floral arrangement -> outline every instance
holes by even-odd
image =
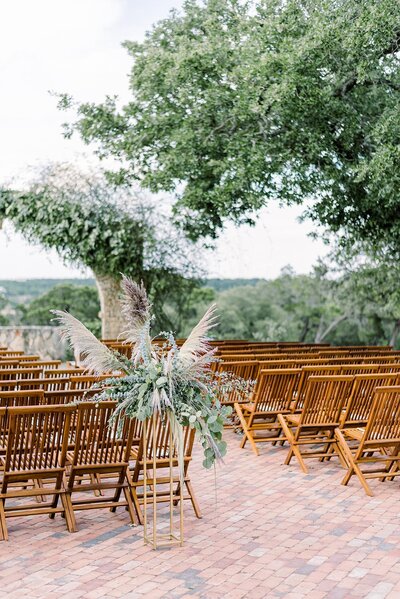
[[[212,372],[211,365],[215,358],[216,349],[209,344],[207,335],[211,328],[216,327],[215,305],[210,307],[179,349],[172,333],[160,333],[165,342],[161,345],[154,344],[150,334],[152,318],[151,307],[144,287],[124,276],[122,280],[122,296],[121,307],[127,328],[123,335],[126,342],[132,345],[132,353],[130,358],[106,347],[78,320],[65,311],[53,311],[62,329],[62,334],[80,355],[82,364],[90,372],[96,375],[112,372],[114,376],[102,381],[99,393],[94,396],[93,400],[112,399],[118,402],[116,413],[143,421],[158,413],[164,421],[169,420],[178,454],[178,461],[183,465],[183,427],[195,428],[204,450],[204,467],[209,468],[226,454],[226,444],[222,438],[224,422],[231,412],[231,408],[220,403],[230,392],[247,393],[251,390],[249,382],[225,372]]]

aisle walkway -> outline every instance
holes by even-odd
[[[400,595],[400,482],[372,482],[375,498],[366,497],[355,479],[347,489],[339,484],[343,473],[337,463],[323,464],[313,461],[308,476],[302,474],[294,462],[289,468],[282,465],[287,448],[262,447],[258,458],[248,450],[238,450],[238,436],[228,431],[229,450],[225,465],[217,471],[217,500],[213,472],[202,470],[200,450],[196,454],[192,470],[192,478],[204,516],[202,520],[196,519],[188,504],[185,509],[186,542],[184,548],[154,552],[142,545],[142,528],[129,528],[124,510],[114,514],[104,511],[77,513],[78,533],[70,534],[65,531],[63,521],[58,517],[53,521],[44,516],[9,520],[10,541],[0,543],[0,597],[9,599],[25,597],[86,599],[117,598],[230,598],[341,599],[398,599]]]

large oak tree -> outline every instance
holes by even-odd
[[[149,293],[159,320],[156,324],[165,326],[167,318],[163,311],[165,303],[180,297],[181,293],[195,284],[191,249],[183,237],[169,223],[166,215],[156,211],[156,207],[149,197],[136,189],[123,187],[116,188],[108,182],[101,171],[84,172],[69,164],[50,164],[39,171],[33,179],[21,189],[0,189],[0,220],[9,220],[17,231],[21,232],[29,242],[39,244],[46,249],[55,249],[66,263],[90,268],[95,276],[100,299],[103,338],[114,338],[123,332],[124,325],[119,305],[120,282],[122,273],[144,283]]]
[[[400,119],[400,52],[400,3],[396,0],[229,0],[187,1],[181,11],[175,11],[148,32],[143,42],[124,43],[134,62],[130,77],[131,101],[122,107],[115,98],[107,98],[103,104],[76,104],[77,118],[67,129],[68,136],[76,129],[87,143],[96,142],[99,155],[116,157],[125,163],[115,177],[119,181],[134,177],[153,191],[166,190],[176,194],[175,212],[192,236],[216,235],[226,218],[238,223],[253,221],[256,211],[271,199],[286,203],[308,203],[307,215],[348,242],[367,241],[368,249],[383,249],[386,257],[398,259],[400,250]],[[71,108],[71,99],[63,95],[60,105]]]

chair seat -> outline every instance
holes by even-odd
[[[360,428],[354,428],[350,429],[346,429],[343,431],[347,437],[351,438],[352,439],[360,441],[364,433],[364,429]]]
[[[300,421],[301,414],[296,414],[288,414],[286,415],[287,421],[288,419],[290,423],[298,425]]]

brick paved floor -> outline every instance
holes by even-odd
[[[249,449],[239,450],[239,436],[227,431],[229,449],[225,465],[217,470],[217,502],[215,496],[214,473],[202,470],[200,450],[196,452],[191,474],[204,516],[202,520],[196,519],[188,503],[185,507],[185,525],[186,541],[184,547],[154,551],[142,545],[142,528],[129,528],[125,510],[112,514],[106,510],[77,513],[78,533],[68,534],[59,515],[53,522],[45,516],[9,520],[10,541],[0,543],[0,597],[14,598],[57,597],[76,599],[157,597],[237,598],[244,597],[301,599],[400,598],[400,481],[382,483],[371,481],[376,496],[368,499],[355,478],[347,489],[339,484],[344,472],[335,461],[323,464],[309,460],[310,475],[302,474],[294,461],[290,467],[282,466],[287,448],[261,447],[261,456],[255,457]]]

